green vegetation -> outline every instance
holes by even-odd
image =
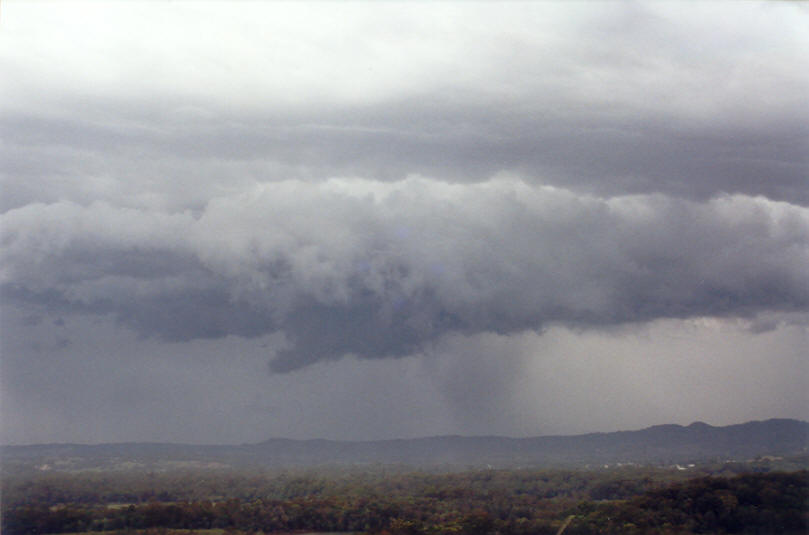
[[[625,533],[741,533],[804,534],[809,532],[809,472],[750,474],[729,478],[709,477],[650,491],[624,502],[588,509],[588,504],[582,504],[582,517],[570,533]]]
[[[214,535],[230,532],[258,533],[349,532],[398,535],[463,534],[554,534],[569,516],[574,516],[565,534],[652,533],[774,533],[797,534],[809,531],[809,471],[733,474],[742,466],[722,465],[720,471],[701,467],[686,471],[657,468],[625,467],[606,470],[480,470],[450,473],[407,472],[390,468],[242,472],[221,470],[206,470],[154,473],[114,472],[32,473],[3,478],[2,532],[7,535],[104,532],[180,535],[179,529]]]

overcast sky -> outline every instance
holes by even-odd
[[[802,3],[528,3],[66,2],[5,0],[0,21],[0,317],[3,443],[153,441],[239,444],[273,437],[371,439],[449,434],[522,436],[607,431],[700,420],[717,426],[775,417],[809,418],[809,9]]]

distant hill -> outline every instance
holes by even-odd
[[[722,427],[697,422],[688,426],[660,425],[640,430],[565,436],[544,436],[528,438],[443,436],[422,438],[373,441],[346,441],[271,439],[257,444],[235,445],[197,445],[150,443],[126,443],[93,445],[57,444],[1,446],[3,470],[26,467],[41,470],[75,470],[95,468],[128,469],[212,468],[230,466],[308,466],[334,464],[401,464],[417,466],[453,465],[472,466],[531,466],[535,467],[595,465],[620,463],[660,464],[751,459],[760,456],[792,456],[809,453],[809,423],[790,419],[772,419]]]

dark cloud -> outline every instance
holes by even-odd
[[[714,423],[805,414],[805,390],[799,383],[809,306],[809,187],[807,10],[798,3],[681,4],[363,4],[247,3],[243,5],[99,3],[82,6],[13,2],[3,5],[0,118],[0,276],[3,418],[14,436],[100,440],[106,437],[222,441],[223,435],[261,441],[267,434],[353,438],[455,432],[524,434],[637,426],[677,420],[680,408],[693,419],[709,420],[702,408],[713,407]],[[152,415],[168,405],[177,409],[158,423]],[[720,331],[737,317],[743,334]],[[644,328],[653,334],[643,343],[632,340]],[[560,348],[551,343],[560,329],[566,334]],[[746,376],[767,378],[761,391]],[[263,374],[268,357],[277,375]]]
[[[293,345],[272,362],[279,372],[350,354],[368,357],[412,355],[448,333],[512,333],[559,323],[583,327],[705,316],[753,317],[764,312],[805,312],[809,306],[806,260],[809,249],[809,225],[805,207],[736,195],[699,203],[656,196],[582,197],[563,190],[504,180],[467,185],[449,185],[423,179],[402,182],[338,181],[311,184],[291,181],[258,187],[248,194],[212,200],[200,216],[172,215],[100,205],[37,205],[5,213],[2,220],[5,300],[40,303],[61,314],[70,309],[111,315],[144,334],[177,341],[233,335],[254,336],[282,330]]]
[[[809,116],[802,105],[763,118],[755,107],[728,111],[712,120],[685,120],[664,104],[650,109],[628,101],[605,108],[598,103],[532,95],[514,99],[483,94],[466,96],[436,95],[389,102],[380,105],[313,112],[247,116],[229,114],[202,121],[183,121],[171,117],[143,117],[135,129],[123,124],[100,125],[78,118],[68,122],[51,118],[5,117],[2,126],[8,140],[8,172],[20,176],[50,176],[59,181],[86,174],[133,179],[135,185],[155,184],[159,191],[167,175],[176,179],[190,172],[201,178],[220,165],[218,180],[239,185],[243,179],[232,179],[234,172],[246,173],[255,181],[271,181],[283,178],[320,179],[331,176],[360,176],[398,180],[415,173],[461,182],[480,181],[507,170],[529,180],[605,195],[658,192],[685,198],[706,199],[721,193],[764,196],[809,205],[806,181],[809,171]],[[20,191],[26,186],[12,184],[7,207],[28,202],[44,193]],[[152,163],[136,163],[136,174],[131,168],[138,154],[149,154]],[[178,158],[186,163],[180,169],[172,165]],[[78,185],[72,196],[82,195],[84,187]],[[34,157],[47,149],[49,158]],[[193,195],[185,194],[186,202],[194,203]]]
[[[809,205],[809,127],[805,96],[809,88],[807,42],[799,6],[749,4],[735,9],[733,17],[713,5],[686,11],[670,6],[601,6],[587,10],[526,6],[503,9],[464,9],[462,18],[433,18],[397,13],[406,31],[389,34],[392,46],[379,54],[369,40],[356,40],[356,56],[332,57],[342,72],[316,55],[308,58],[306,82],[274,70],[294,62],[294,53],[332,52],[309,27],[295,39],[312,45],[271,63],[259,55],[222,74],[209,63],[233,61],[222,50],[191,40],[184,46],[195,46],[185,64],[170,56],[156,56],[153,79],[125,70],[101,93],[89,80],[45,84],[17,57],[6,58],[6,67],[20,70],[0,123],[4,139],[3,209],[38,201],[71,200],[82,203],[103,199],[118,204],[201,208],[209,198],[259,182],[292,179],[317,180],[341,175],[397,181],[414,173],[459,182],[481,181],[506,170],[528,180],[603,195],[662,193],[697,200],[738,193]],[[289,36],[283,32],[259,38],[247,32],[258,50],[268,54]],[[344,21],[369,30],[366,19],[377,14],[370,8],[365,16]],[[197,82],[171,74],[195,70],[205,79]],[[333,92],[322,93],[326,78]],[[142,84],[140,93],[127,89]]]

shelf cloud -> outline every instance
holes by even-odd
[[[723,425],[753,418],[807,417],[805,351],[809,313],[809,13],[802,3],[395,3],[27,2],[4,0],[0,52],[0,278],[3,431],[11,441],[50,440],[263,440],[269,435],[379,438],[428,433],[538,433],[601,430],[697,420]],[[163,423],[152,417],[163,406],[174,407]]]
[[[291,345],[273,361],[273,370],[284,371],[351,353],[365,358],[410,355],[450,333],[509,333],[540,329],[554,323],[586,328],[660,319],[711,316],[752,318],[763,312],[809,312],[809,209],[758,197],[724,196],[700,203],[657,195],[597,197],[505,178],[470,184],[447,184],[420,177],[402,181],[336,180],[314,183],[288,181],[262,185],[242,194],[212,199],[201,212],[168,214],[96,203],[86,206],[70,203],[34,204],[2,214],[2,286],[6,300],[35,303],[49,308],[109,314],[141,333],[174,341],[284,332]]]

